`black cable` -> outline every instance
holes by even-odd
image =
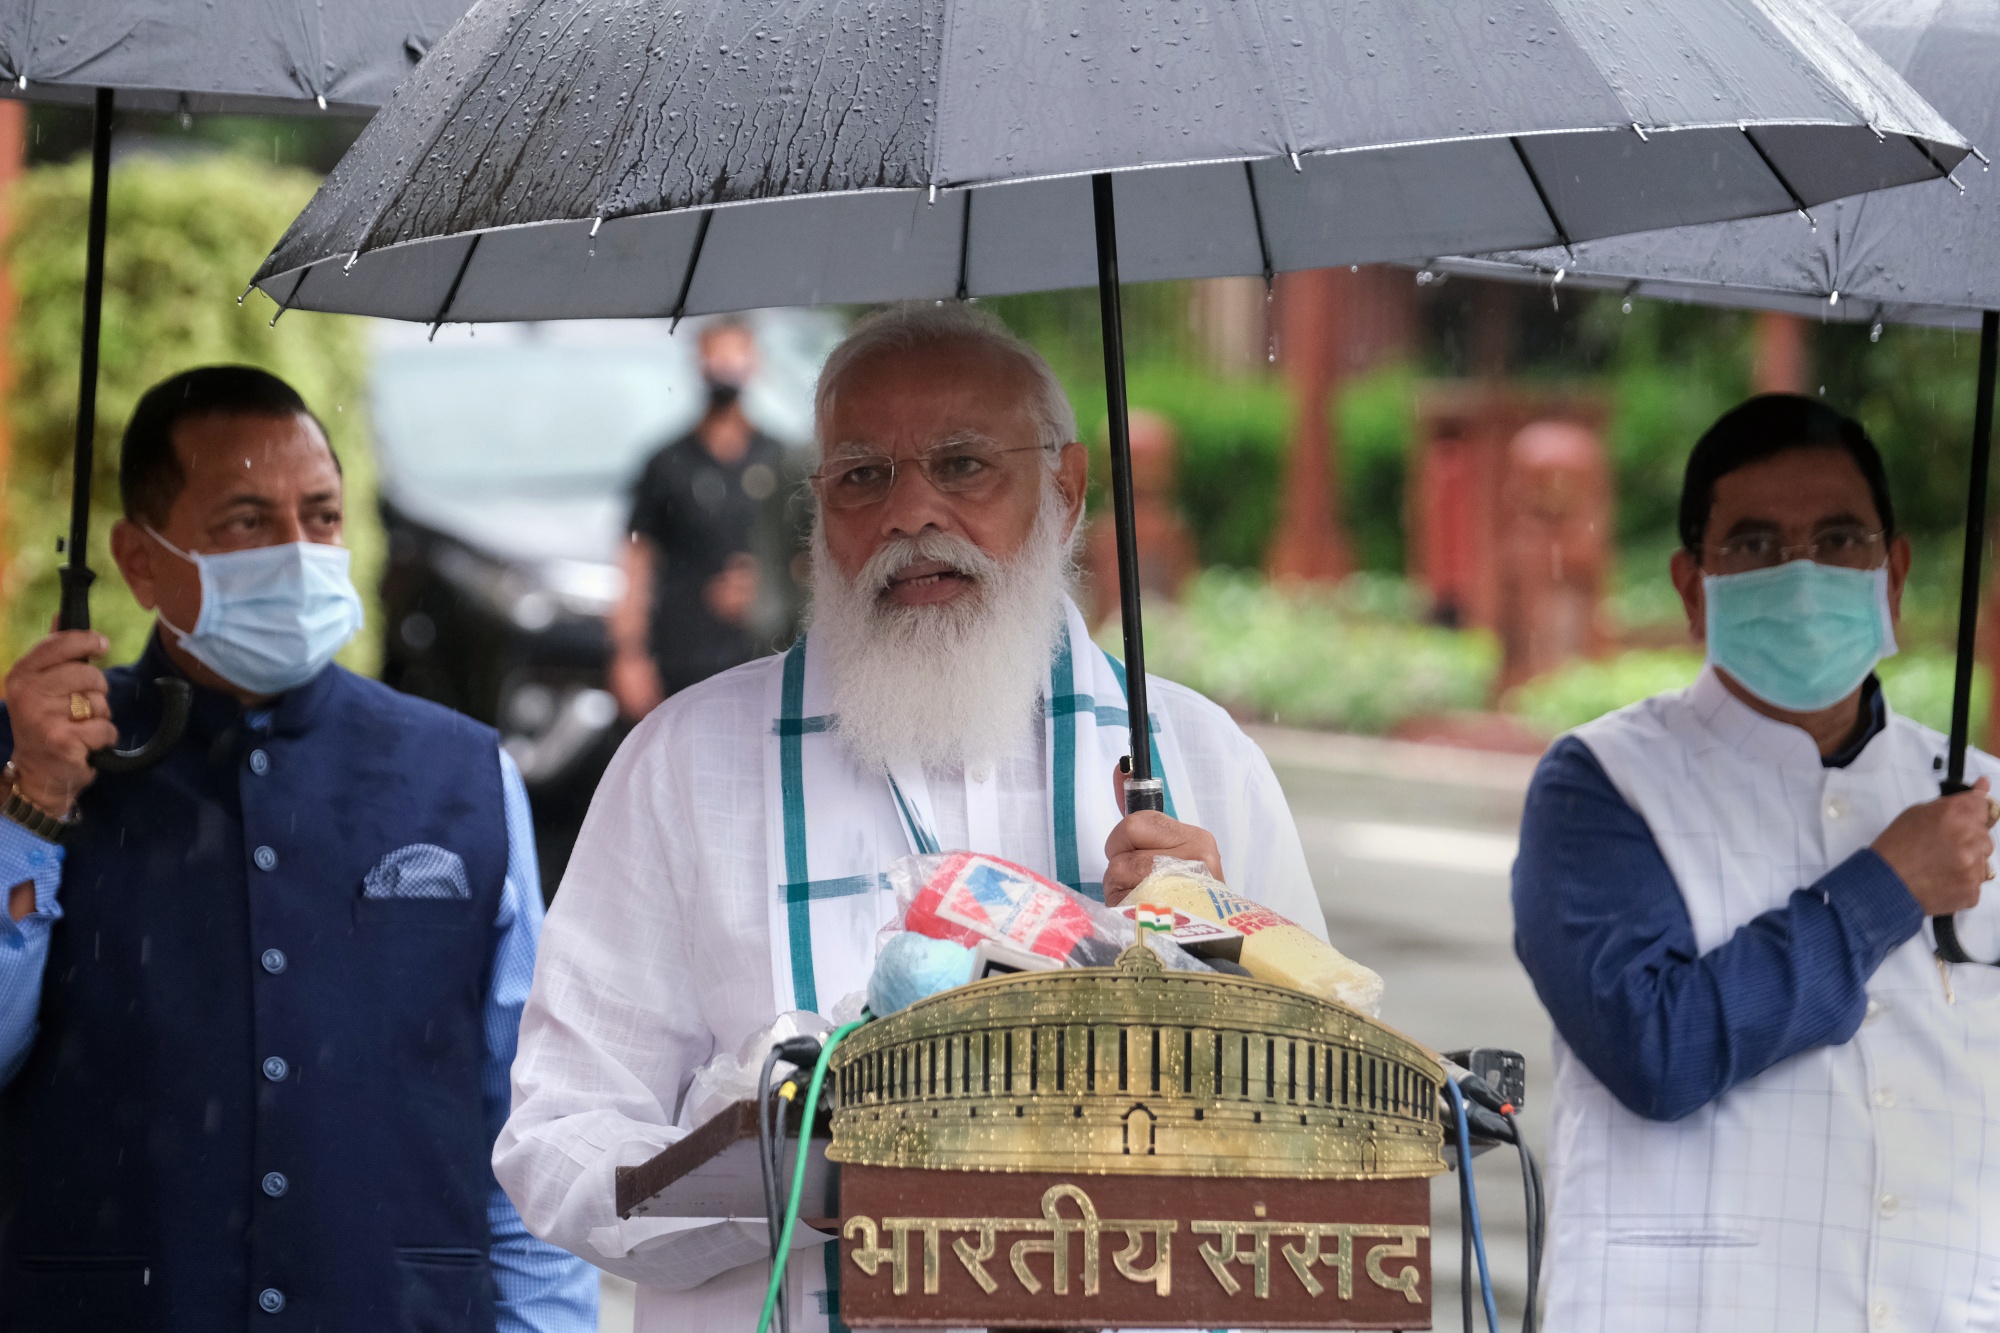
[[[782,1110],[777,1113],[778,1125],[774,1128],[773,1102],[777,1099],[772,1084],[773,1072],[781,1057],[778,1047],[774,1046],[765,1056],[758,1083],[759,1155],[769,1241],[771,1263],[775,1266],[779,1239],[783,1224],[783,1211],[780,1201]],[[778,1322],[781,1333],[788,1333],[788,1311],[785,1301],[778,1304]]]
[[[1527,1234],[1527,1286],[1522,1328],[1524,1333],[1535,1333],[1540,1269],[1544,1238],[1545,1219],[1542,1215],[1538,1166],[1521,1130],[1515,1114],[1510,1111],[1503,1115],[1513,1133],[1513,1140],[1520,1158],[1523,1181],[1525,1215]]]

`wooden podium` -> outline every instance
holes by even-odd
[[[1429,1177],[1443,1170],[1438,1063],[1425,1049],[1364,1015],[1274,986],[1215,974],[1165,972],[1146,950],[1130,950],[1116,968],[1016,974],[951,991],[857,1030],[829,1060],[830,1138],[813,1137],[801,1222],[839,1236],[839,1317],[852,1328],[1191,1328],[1430,1329]],[[620,1216],[764,1217],[754,1104],[743,1102],[648,1162],[616,1173]]]

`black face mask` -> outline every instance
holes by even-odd
[[[739,385],[711,378],[707,380],[708,402],[708,411],[713,412],[724,411],[735,405],[741,397],[742,389]]]

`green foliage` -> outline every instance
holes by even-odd
[[[119,438],[131,410],[145,388],[184,368],[223,361],[263,366],[294,384],[323,419],[345,468],[348,543],[355,551],[355,581],[372,605],[384,553],[362,403],[363,347],[358,320],[296,312],[268,328],[272,304],[260,295],[239,306],[238,292],[317,184],[309,174],[218,154],[171,160],[141,156],[119,163],[111,178],[106,283],[92,501],[93,620],[113,641],[112,661],[130,660],[142,646],[152,618],[132,601],[110,559],[108,533],[119,512],[116,483]],[[5,618],[0,627],[0,660],[9,662],[46,631],[58,603],[56,538],[66,532],[77,390],[88,179],[87,164],[31,169],[14,189],[6,253],[20,301],[12,336],[14,380],[8,396],[14,448],[6,496]],[[372,673],[380,650],[377,636],[366,633],[342,654],[347,665]]]
[[[1539,729],[1554,735],[1654,694],[1685,687],[1694,680],[1702,665],[1701,653],[1688,649],[1643,649],[1624,652],[1602,660],[1581,660],[1528,682],[1509,693],[1505,708]]]
[[[1956,659],[1949,653],[1931,649],[1905,650],[1882,662],[1877,669],[1885,695],[1897,711],[1940,732],[1949,732]],[[1985,744],[1993,684],[1988,669],[1982,665],[1974,667],[1969,733],[1975,745]]]
[[[1600,661],[1580,661],[1516,688],[1505,701],[1507,710],[1552,735],[1658,693],[1683,688],[1694,680],[1704,660],[1698,649],[1631,650]],[[1878,674],[1888,700],[1899,712],[1939,731],[1948,731],[1955,664],[1951,654],[1933,649],[1907,649],[1879,663]],[[1991,695],[1991,679],[1983,665],[1975,671],[1970,730],[1976,744],[1984,737]]]
[[[1401,574],[1405,567],[1405,488],[1412,447],[1419,380],[1412,366],[1397,363],[1345,382],[1336,406],[1337,448],[1347,526],[1357,566],[1362,570]]]
[[[1123,290],[1129,404],[1160,413],[1174,423],[1181,446],[1177,497],[1203,565],[1261,570],[1278,521],[1293,407],[1288,387],[1276,374],[1222,375],[1201,365],[1190,325],[1189,283],[1128,284]],[[1346,382],[1334,409],[1337,465],[1348,528],[1359,568],[1385,572],[1403,570],[1404,483],[1418,381],[1412,367],[1397,364]],[[1103,434],[1106,406],[1096,292],[1091,289],[1001,298],[985,303],[1049,359],[1068,391],[1084,435],[1093,442],[1091,506],[1101,506],[1108,469]]]
[[[1612,406],[1605,442],[1614,469],[1619,534],[1624,539],[1658,540],[1675,532],[1684,462],[1695,441],[1720,414],[1749,394],[1751,318],[1741,313],[1666,302],[1593,297],[1583,319],[1592,337],[1608,347],[1606,371]]]
[[[1816,379],[1825,385],[1826,400],[1862,420],[1882,452],[1900,527],[1915,534],[1939,534],[1963,529],[1968,481],[1978,334],[1884,325],[1872,341],[1869,327],[1858,325],[1830,325],[1815,329],[1812,347]]]
[[[1419,623],[1417,599],[1402,579],[1360,573],[1336,590],[1277,589],[1250,575],[1211,570],[1196,579],[1179,606],[1148,605],[1145,637],[1149,670],[1239,709],[1293,725],[1379,734],[1412,717],[1482,707],[1498,666],[1497,645],[1486,635],[1448,631]],[[1117,626],[1111,623],[1103,632],[1106,644],[1116,652]]]

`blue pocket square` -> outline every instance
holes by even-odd
[[[464,862],[458,854],[434,844],[419,843],[406,846],[386,855],[364,876],[362,897],[366,899],[468,899],[472,896]]]

